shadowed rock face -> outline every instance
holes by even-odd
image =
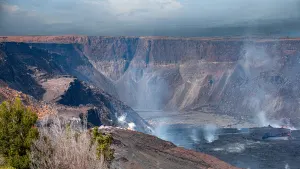
[[[42,97],[43,92],[46,92],[42,88],[30,74],[35,74],[37,65],[42,68],[39,75],[42,76],[46,72],[49,74],[53,74],[55,71],[57,75],[63,73],[63,72],[58,65],[52,62],[47,62],[47,60],[51,60],[52,56],[45,52],[37,49],[35,52],[32,52],[29,46],[25,44],[10,43],[0,44],[0,49],[2,54],[2,58],[0,62],[0,79],[6,82],[11,87],[15,89],[31,95],[38,99]]]
[[[58,103],[68,106],[88,106],[92,107],[86,114],[87,121],[91,123],[92,125],[97,126],[103,125],[116,126],[127,128],[130,128],[130,123],[134,124],[135,127],[132,129],[139,131],[147,133],[151,133],[151,129],[148,123],[142,119],[139,115],[128,106],[125,105],[120,101],[116,99],[102,90],[94,87],[75,79],[74,81],[70,83],[70,86],[66,92],[62,95],[60,100],[58,100]],[[119,119],[123,118],[123,120]]]
[[[87,115],[88,122],[92,125],[107,125],[116,126],[134,129],[142,132],[151,133],[150,126],[133,110],[111,95],[114,94],[114,85],[92,66],[84,55],[75,52],[76,45],[68,45],[61,47],[61,51],[69,51],[64,53],[58,52],[50,52],[42,48],[38,48],[28,44],[22,43],[0,43],[0,58],[0,101],[7,100],[11,100],[16,96],[33,96],[30,100],[27,105],[35,107],[41,118],[48,114],[57,114],[65,117],[69,119],[76,118],[78,119],[80,115]],[[111,94],[108,94],[98,87],[108,90]],[[87,83],[93,83],[96,86],[91,86]],[[21,99],[25,101],[29,99]],[[119,117],[122,117],[120,122]],[[84,84],[82,80],[86,81]]]
[[[195,110],[199,111],[233,115],[239,117],[252,118],[261,112],[269,118],[292,118],[291,120],[295,125],[299,120],[299,101],[300,95],[298,86],[299,82],[300,39],[271,39],[257,38],[253,39],[239,38],[177,38],[155,37],[89,37],[81,36],[45,37],[38,36],[34,37],[1,37],[2,41],[14,41],[30,43],[34,47],[43,49],[57,54],[71,56],[71,50],[62,45],[76,45],[78,54],[86,57],[88,62],[92,65],[93,69],[105,76],[111,82],[110,90],[115,91],[120,99],[131,107],[138,109],[156,109]],[[56,45],[48,45],[52,42]],[[96,85],[98,83],[91,81]],[[91,72],[83,68],[87,72]]]
[[[107,92],[111,93],[112,95],[117,96],[117,94],[113,86],[113,84],[111,80],[107,78],[100,72],[94,68],[92,64],[87,57],[83,52],[84,48],[84,46],[77,44],[57,44],[52,43],[48,44],[28,44],[31,46],[35,47],[35,48],[44,50],[50,53],[51,54],[55,54],[59,56],[54,58],[55,60],[61,67],[63,69],[69,74],[77,77],[81,80],[86,81],[90,83],[92,83],[96,86],[103,89]]]
[[[1,43],[0,49],[3,55],[3,58],[1,62],[2,65],[0,73],[3,80],[7,82],[9,81],[11,86],[16,89],[21,89],[24,85],[23,93],[25,90],[26,84],[31,84],[36,86],[36,90],[26,92],[37,98],[41,96],[43,92],[38,89],[38,85],[32,83],[35,83],[33,77],[29,77],[32,73],[38,80],[43,77],[49,77],[53,75],[64,75],[66,74],[78,77],[81,80],[92,82],[98,87],[102,88],[111,93],[116,95],[116,92],[109,86],[113,86],[113,84],[93,67],[85,56],[81,54],[80,50],[78,49],[78,45],[67,44],[63,45],[58,45],[52,44],[46,45],[54,48],[58,51],[48,51],[43,48],[43,46],[39,46],[35,47],[31,45],[22,43]],[[16,86],[25,80],[28,80],[21,86]]]

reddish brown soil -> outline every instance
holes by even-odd
[[[133,131],[114,128],[106,128],[101,131],[111,133],[114,139],[113,147],[115,150],[115,160],[112,168],[117,168],[116,165],[122,168],[131,169],[138,169],[142,168],[146,169],[150,168],[177,169],[191,169],[195,168],[200,169],[238,169],[214,157],[205,154],[184,149],[176,146],[170,142],[165,141],[153,136]]]
[[[30,108],[35,112],[37,113],[39,118],[42,118],[47,115],[52,115],[57,113],[57,111],[52,105],[39,101],[35,100],[34,98],[23,93],[12,89],[8,87],[7,87],[5,83],[0,83],[0,102],[5,101],[14,101],[15,98],[20,98],[24,104]]]

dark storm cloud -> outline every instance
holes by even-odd
[[[0,0],[0,29],[0,35],[28,35],[33,34],[37,35],[68,34],[109,35],[130,35],[134,36],[145,35],[180,36],[227,36],[251,34],[264,35],[275,35],[298,36],[300,25],[300,0],[211,0],[42,0]]]

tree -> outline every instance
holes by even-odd
[[[34,127],[35,124],[38,118],[36,113],[32,111],[24,106],[19,98],[16,98],[14,102],[3,102],[0,106],[0,152],[4,157],[6,162],[11,166],[15,168],[25,169],[29,168],[30,162],[30,149],[32,144],[34,140],[38,138],[38,129]]]
[[[111,145],[113,140],[112,136],[109,134],[105,135],[100,132],[98,132],[98,127],[94,127],[93,130],[92,144],[96,143],[96,150],[98,159],[101,159],[99,158],[103,157],[105,161],[110,162],[114,159],[114,150],[110,148]]]

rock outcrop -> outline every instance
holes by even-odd
[[[92,108],[88,110],[87,115],[87,121],[92,124],[98,126],[104,125],[109,126],[117,126],[134,130],[141,131],[147,133],[152,133],[151,128],[147,122],[142,119],[139,115],[128,106],[125,105],[120,101],[116,99],[102,90],[75,79],[72,83],[71,81],[69,88],[65,91],[61,97],[57,102],[60,104],[73,107],[78,107],[78,106],[82,107],[87,106]],[[79,116],[83,116],[80,113]]]

